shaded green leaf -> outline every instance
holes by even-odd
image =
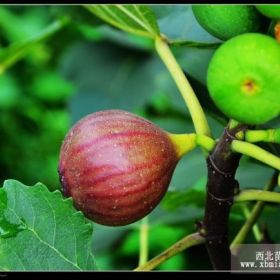
[[[39,183],[31,187],[26,186],[15,180],[6,180],[0,192],[0,265],[0,270],[42,270],[46,271],[57,270],[93,270],[95,266],[91,250],[92,224],[85,219],[81,212],[77,212],[74,208],[70,199],[63,199],[61,193],[57,191],[51,193],[43,184]]]
[[[193,205],[199,208],[203,208],[205,204],[205,193],[206,177],[203,177],[197,181],[195,185],[191,188],[178,190],[172,190],[168,191],[164,198],[162,202],[162,206],[167,210],[172,211],[176,210],[181,207]]]
[[[39,33],[32,37],[22,42],[15,43],[10,46],[6,48],[0,49],[0,74],[4,72],[7,68],[11,66],[21,59],[37,44],[48,38],[54,34],[62,28],[68,21],[69,20],[65,18],[65,19],[58,20],[53,23]]]
[[[86,5],[85,7],[90,11],[103,20],[110,24],[127,32],[130,32],[139,35],[153,38],[159,35],[159,31],[157,23],[154,15],[151,9],[144,5],[118,5]]]

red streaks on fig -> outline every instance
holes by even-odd
[[[144,217],[156,207],[166,192],[174,170],[179,159],[172,143],[167,133],[149,121],[130,113],[119,110],[108,110],[91,114],[82,119],[70,130],[63,143],[60,154],[59,173],[61,182],[65,196],[71,196],[77,209],[81,210],[87,217],[98,223],[113,226],[125,225],[136,221]]]

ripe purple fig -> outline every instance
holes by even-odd
[[[160,201],[166,192],[178,160],[183,153],[179,146],[175,143],[180,137],[174,136],[175,141],[170,134],[143,118],[121,110],[108,110],[91,114],[80,120],[70,131],[66,137],[61,148],[59,166],[59,173],[64,195],[72,197],[76,208],[80,210],[90,219],[101,224],[113,226],[125,225],[136,221],[142,218],[152,211]],[[191,149],[195,146],[191,144],[187,149]]]

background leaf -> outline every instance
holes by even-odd
[[[59,30],[66,24],[67,20],[65,19],[53,23],[45,29],[40,31],[39,33],[25,41],[16,43],[6,48],[2,49],[0,49],[0,74],[4,72],[7,68],[11,66],[19,60],[26,55],[26,53],[34,48],[35,45],[41,42],[55,33]]]
[[[92,233],[92,226],[84,217],[81,212],[78,212],[73,208],[71,199],[64,200],[58,191],[52,193],[43,185],[39,183],[31,187],[26,186],[15,180],[7,180],[0,192],[0,266],[1,270],[29,270],[46,270],[50,271],[55,270],[94,270],[95,268],[93,256],[90,248]]]

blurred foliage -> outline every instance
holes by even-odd
[[[142,115],[170,132],[179,133],[193,131],[193,124],[177,89],[161,61],[154,52],[152,40],[125,33],[107,25],[81,6],[0,6],[0,155],[0,183],[9,178],[17,179],[27,185],[33,185],[38,182],[42,182],[52,190],[60,188],[57,171],[59,152],[62,141],[70,126],[86,114],[100,110],[116,108],[123,109]],[[202,219],[204,211],[206,164],[201,152],[198,148],[183,158],[177,166],[167,195],[164,200],[149,217],[149,256],[153,257],[187,234],[195,231],[195,222]],[[139,239],[139,222],[128,226],[112,228],[94,224],[93,250],[99,269],[134,269],[138,263]],[[217,109],[209,97],[205,84],[208,62],[216,49],[210,48],[180,47],[173,46],[172,50],[193,86],[205,110],[215,137],[219,137],[226,122],[225,117]],[[173,40],[186,40],[210,44],[221,42],[202,29],[196,21],[189,5],[152,5],[161,31]],[[158,269],[170,270],[193,269],[210,269],[209,260],[204,246],[198,246],[184,252],[164,263]],[[269,179],[272,173],[271,169],[244,157],[241,162],[237,175],[241,188],[255,187],[262,188]],[[261,223],[266,223],[274,241],[280,241],[280,235],[277,219],[279,208],[270,206],[265,211]],[[232,239],[245,220],[240,208],[236,204],[231,213],[230,235]],[[254,236],[249,236],[249,242],[254,243]],[[273,146],[274,152],[279,152],[279,147]],[[16,54],[10,64],[11,53]],[[279,118],[271,125],[279,125]]]

